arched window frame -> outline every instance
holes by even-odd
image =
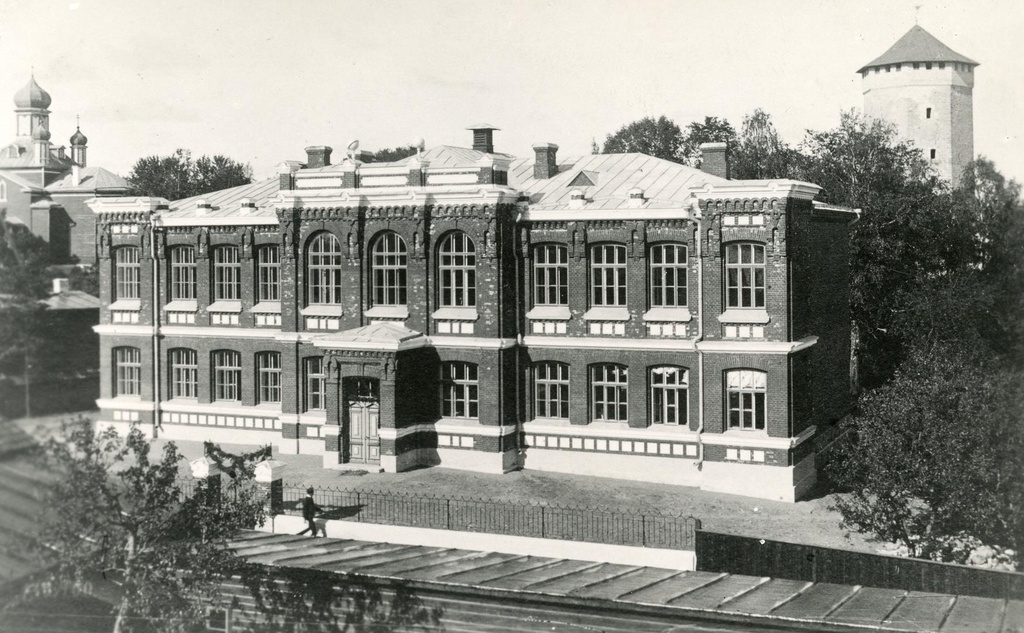
[[[736,242],[725,245],[725,285],[727,309],[766,309],[766,249],[764,243],[748,242]]]
[[[568,250],[565,244],[549,243],[535,245],[533,252],[533,285],[534,289],[533,298],[535,306],[568,306]]]
[[[280,252],[277,245],[263,245],[256,248],[256,260],[257,302],[280,302]]]
[[[373,242],[371,249],[371,271],[372,305],[377,306],[407,306],[408,270],[408,251],[405,240],[394,231],[385,231],[378,235]]]
[[[767,406],[767,373],[761,370],[751,369],[730,369],[725,372],[725,409],[727,430],[755,431],[762,432],[766,431]]]
[[[215,350],[211,355],[212,401],[240,401],[242,385],[241,372],[241,354],[233,350]]]
[[[198,355],[196,350],[188,348],[173,348],[168,351],[169,365],[169,392],[171,398],[179,398],[196,399],[198,395]]]
[[[308,243],[306,251],[306,305],[338,305],[342,303],[342,262],[343,254],[341,240],[325,230],[314,235]]]
[[[449,308],[472,308],[476,306],[476,253],[474,241],[463,231],[453,231],[443,237],[438,247],[439,307]]]
[[[241,266],[239,248],[233,245],[219,245],[212,248],[212,256],[214,301],[239,301],[241,297]]]
[[[662,242],[651,246],[648,252],[650,308],[682,308],[687,306],[688,300],[687,293],[688,289],[687,284],[687,248],[685,244],[673,242]]]
[[[533,367],[534,381],[534,416],[538,418],[569,419],[570,399],[570,364],[556,361],[540,361],[535,363]]]
[[[257,389],[257,404],[279,404],[282,400],[282,385],[281,376],[282,369],[280,352],[272,351],[265,351],[256,353]]]
[[[113,397],[141,397],[141,375],[142,371],[141,348],[124,346],[113,348],[112,352],[114,365]]]
[[[651,424],[659,424],[685,426],[688,422],[688,393],[689,371],[684,367],[671,365],[652,366],[649,371],[650,403]]]
[[[621,422],[628,422],[628,366],[615,363],[598,363],[590,366],[591,408],[592,419],[596,421]]]
[[[114,300],[136,300],[140,298],[140,249],[135,246],[121,246],[114,249],[113,255],[114,269]]]
[[[196,281],[196,258],[195,249],[191,246],[183,245],[171,246],[168,254],[170,273],[170,300],[196,300],[197,296]]]
[[[617,243],[604,243],[593,245],[590,250],[590,269],[591,307],[627,307],[627,254],[625,245]]]

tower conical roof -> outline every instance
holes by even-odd
[[[28,83],[20,90],[15,94],[14,101],[17,108],[34,108],[45,109],[49,107],[51,103],[51,98],[49,94],[37,84],[33,76]]]
[[[856,72],[862,72],[868,68],[882,65],[913,62],[957,62],[977,66],[978,63],[954,51],[947,46],[920,26],[915,25],[881,56],[861,68]]]

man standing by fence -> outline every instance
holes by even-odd
[[[315,520],[315,514],[323,509],[315,503],[313,497],[314,489],[311,487],[307,489],[307,495],[303,500],[302,515],[304,520],[308,522],[308,527],[299,533],[299,536],[311,531],[314,538],[318,536],[318,529]]]

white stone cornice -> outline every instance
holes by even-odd
[[[101,198],[95,197],[85,201],[95,214],[116,213],[143,213],[150,214],[161,208],[167,208],[170,203],[166,199],[157,197],[121,197]]]
[[[165,337],[177,336],[186,337],[220,338],[227,339],[236,338],[276,340],[279,332],[272,329],[248,328],[234,327],[236,326],[218,327],[174,326],[162,326],[160,332]]]
[[[119,398],[100,398],[95,401],[98,408],[108,410],[154,411],[155,407],[153,402],[139,399]]]
[[[821,187],[807,182],[785,179],[776,180],[747,180],[731,181],[723,183],[707,183],[699,187],[690,188],[690,194],[702,200],[722,200],[744,198],[793,198],[803,200],[812,200],[820,192]]]
[[[159,218],[154,221],[154,226],[161,227],[211,226],[275,226],[279,223],[276,216],[267,216],[240,215],[236,216],[212,217],[207,216],[189,217],[179,217]]]
[[[794,448],[812,437],[816,431],[816,427],[812,425],[795,437],[789,438],[783,438],[769,437],[765,435],[757,435],[751,432],[733,431],[722,433],[701,433],[701,440],[704,444],[755,448],[776,449],[786,450]]]
[[[508,338],[489,338],[454,336],[440,336],[432,335],[427,338],[433,347],[452,348],[506,349],[511,348],[516,346],[516,339]]]
[[[684,207],[669,209],[622,208],[604,209],[589,209],[585,207],[578,209],[532,209],[528,207],[522,214],[521,220],[526,221],[593,221],[634,219],[661,220],[688,220],[692,219],[689,209]]]
[[[604,337],[575,337],[541,336],[530,335],[523,337],[523,342],[526,347],[571,349],[641,350],[663,351],[696,351],[694,339],[649,338],[645,339],[614,338]]]
[[[685,426],[671,426],[659,425],[642,428],[635,428],[622,424],[596,421],[586,425],[576,425],[543,419],[536,419],[522,424],[523,433],[567,436],[655,441],[697,442],[699,434],[690,430]]]
[[[236,403],[213,402],[209,403],[200,403],[194,400],[170,399],[161,402],[161,411],[175,413],[192,413],[210,415],[224,415],[267,418],[279,418],[281,411],[280,405],[276,406],[259,405],[253,406],[246,406]]]
[[[145,336],[153,336],[154,330],[153,326],[139,325],[102,324],[93,326],[93,331],[101,335]]]
[[[751,341],[747,340],[705,340],[696,344],[696,348],[704,353],[753,354],[772,354],[785,355],[792,354],[815,345],[818,340],[818,336],[809,336],[798,341],[792,342]]]

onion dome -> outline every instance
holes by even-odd
[[[70,146],[82,146],[87,145],[88,138],[85,136],[76,125],[76,131],[70,139]]]
[[[45,126],[40,125],[40,126],[36,128],[32,135],[33,140],[38,141],[49,141],[51,137],[50,133]]]
[[[45,109],[49,107],[51,103],[51,98],[49,94],[38,85],[33,76],[26,86],[17,92],[14,98],[15,105],[19,108],[30,108]]]

